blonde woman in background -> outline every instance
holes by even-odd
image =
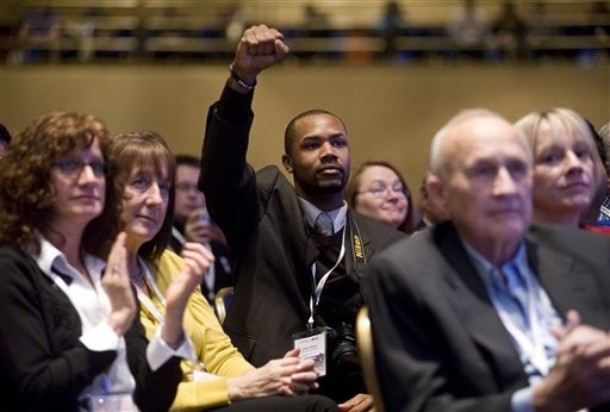
[[[535,222],[541,223],[556,224],[578,227],[582,218],[590,209],[595,197],[602,172],[596,166],[601,163],[590,128],[582,117],[573,110],[565,108],[554,108],[549,110],[532,112],[519,119],[515,125],[527,138],[534,156],[533,214]]]

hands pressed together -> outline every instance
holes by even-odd
[[[279,395],[288,396],[302,395],[318,388],[318,375],[314,368],[314,361],[310,359],[303,359],[299,358],[300,349],[294,348],[286,353],[283,358],[272,360],[263,366],[238,377],[228,379],[228,388],[229,398],[233,401]],[[366,394],[358,394],[353,398],[339,405],[340,411],[359,412],[373,411],[373,401],[371,396]]]
[[[233,401],[278,395],[291,396],[303,394],[318,387],[317,381],[318,375],[314,368],[314,360],[298,358],[300,349],[291,349],[283,358],[272,360],[263,366],[238,377],[228,379],[228,388],[229,398]]]
[[[556,358],[556,364],[547,377],[539,384],[533,388],[533,403],[537,411],[574,411],[595,406],[610,401],[610,335],[604,331],[580,324],[580,318],[577,312],[569,310],[566,325],[553,331],[559,340]]]

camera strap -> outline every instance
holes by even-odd
[[[310,315],[305,330],[294,334],[293,335],[294,346],[300,349],[300,357],[306,359],[312,359],[314,362],[314,368],[320,376],[325,376],[327,372],[326,368],[327,360],[327,335],[329,332],[329,328],[324,326],[315,327],[314,322],[315,309],[318,305],[326,282],[329,276],[337,267],[343,259],[346,253],[346,240],[351,241],[352,251],[352,255],[355,265],[359,263],[366,263],[366,259],[358,227],[348,210],[342,238],[342,244],[338,259],[330,270],[316,283],[316,263],[312,263],[312,294],[310,298]]]
[[[316,275],[317,273],[316,262],[313,262],[311,267],[312,277],[313,292],[310,298],[310,316],[308,320],[308,328],[313,328],[314,322],[315,310],[318,305],[326,282],[331,273],[337,268],[345,256],[346,250],[346,238],[350,241],[352,248],[351,248],[354,265],[366,263],[366,257],[359,228],[348,210],[346,218],[346,223],[344,227],[340,252],[337,260],[331,269],[328,270],[316,284]]]

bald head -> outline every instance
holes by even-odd
[[[437,197],[462,238],[483,256],[493,263],[501,264],[512,257],[530,224],[531,215],[532,157],[525,137],[517,131],[511,123],[497,114],[487,110],[476,109],[462,112],[448,122],[434,137],[431,152],[431,166],[432,174],[428,185],[431,196]]]
[[[434,136],[431,144],[430,169],[433,174],[438,176],[449,173],[452,169],[454,161],[461,157],[460,150],[460,146],[469,143],[473,134],[484,136],[493,141],[495,134],[506,133],[515,135],[514,138],[521,142],[526,150],[527,148],[527,140],[521,132],[515,129],[511,123],[499,114],[486,109],[469,109],[459,113],[448,121]]]

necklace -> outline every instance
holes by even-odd
[[[144,273],[144,271],[139,261],[136,265],[137,270],[134,274],[130,274],[130,278],[134,285],[140,289],[142,289],[146,288],[146,277]]]
[[[140,301],[157,320],[160,324],[163,320],[163,316],[156,307],[152,300],[153,296],[157,299],[163,308],[167,307],[165,297],[159,289],[145,262],[140,258],[138,258],[140,266],[142,270],[144,279],[142,280],[146,289],[146,294],[141,287],[136,287],[137,296]]]

